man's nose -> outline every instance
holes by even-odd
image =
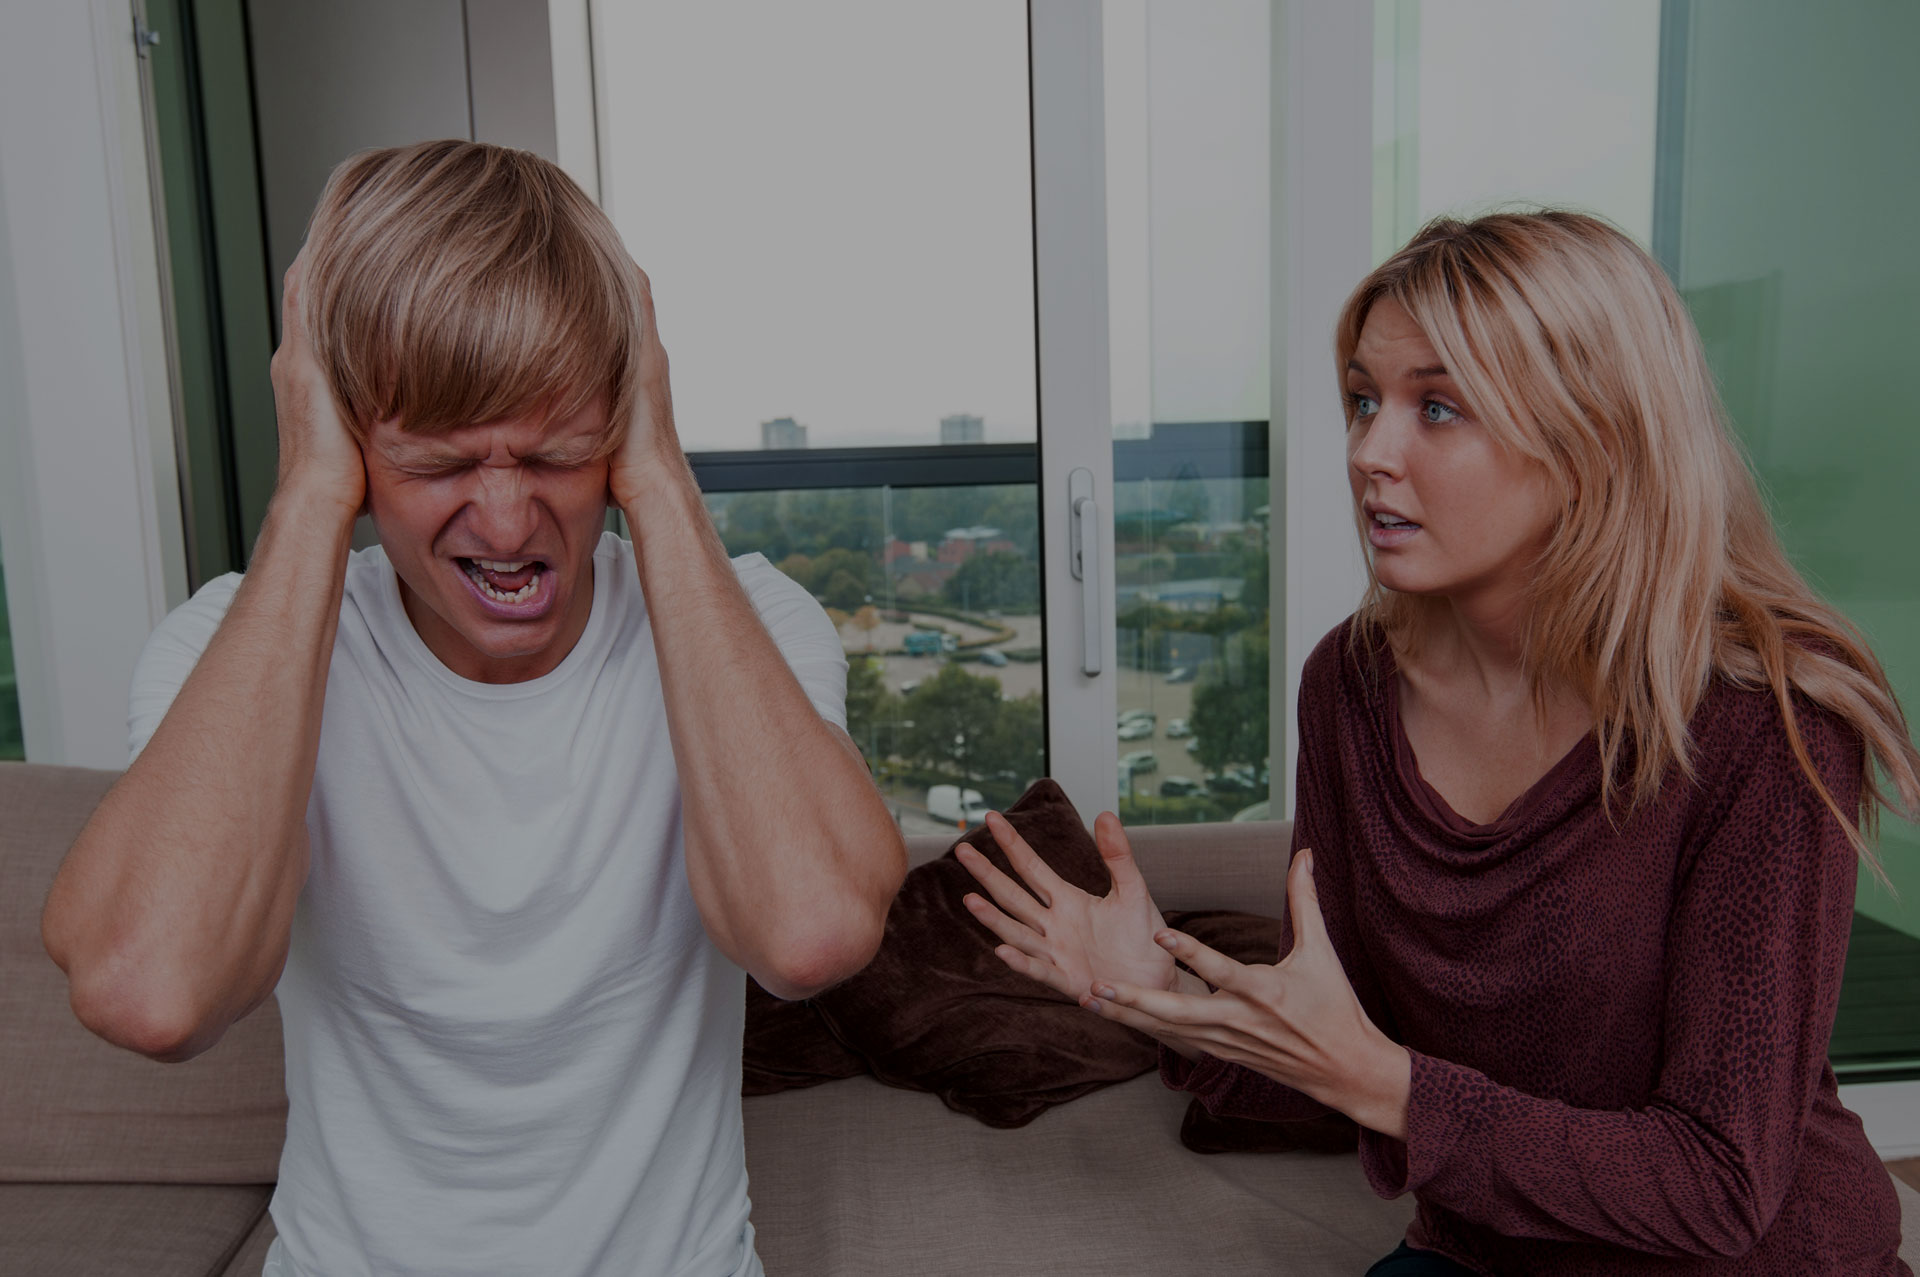
[[[470,528],[485,542],[489,550],[505,556],[522,547],[533,537],[539,518],[537,504],[521,467],[517,465],[500,466],[482,465],[477,468],[477,490],[470,506]]]

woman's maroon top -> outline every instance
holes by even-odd
[[[1856,854],[1795,761],[1773,693],[1716,682],[1690,720],[1697,784],[1671,773],[1655,801],[1612,825],[1599,800],[1599,751],[1589,735],[1491,825],[1465,821],[1421,778],[1398,714],[1394,658],[1382,643],[1357,657],[1348,650],[1349,620],[1318,644],[1302,675],[1294,848],[1312,847],[1325,925],[1367,1014],[1413,1057],[1406,1142],[1362,1130],[1361,1164],[1374,1189],[1388,1198],[1412,1190],[1419,1206],[1407,1240],[1488,1274],[1740,1274],[1744,1277],[1912,1277],[1897,1255],[1901,1214],[1891,1181],[1853,1114],[1842,1108],[1827,1057],[1856,893]],[[1217,1114],[1288,1120],[1325,1114],[1321,1105],[1259,1074],[1206,1056],[1194,1064],[1163,1050],[1163,1076]],[[1857,810],[1862,744],[1839,720],[1797,698],[1795,714],[1809,753],[1843,812]]]

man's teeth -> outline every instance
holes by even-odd
[[[527,583],[518,589],[510,592],[498,590],[485,579],[482,569],[497,571],[518,571],[534,561],[521,561],[516,565],[504,565],[497,561],[479,560],[469,560],[473,565],[468,571],[469,577],[486,596],[498,602],[513,604],[527,601],[537,592],[544,566],[536,566],[534,573]]]

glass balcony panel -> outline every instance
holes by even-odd
[[[848,659],[848,726],[905,833],[942,833],[979,822],[983,809],[1005,807],[1046,770],[1036,496],[1031,483],[953,487],[770,490],[710,493],[706,502],[732,555],[759,552],[820,600],[838,630]]]

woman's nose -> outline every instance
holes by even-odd
[[[1350,429],[1355,437],[1349,450],[1349,462],[1352,469],[1363,475],[1398,475],[1402,471],[1405,436],[1405,428],[1382,412],[1362,423],[1358,423]]]

